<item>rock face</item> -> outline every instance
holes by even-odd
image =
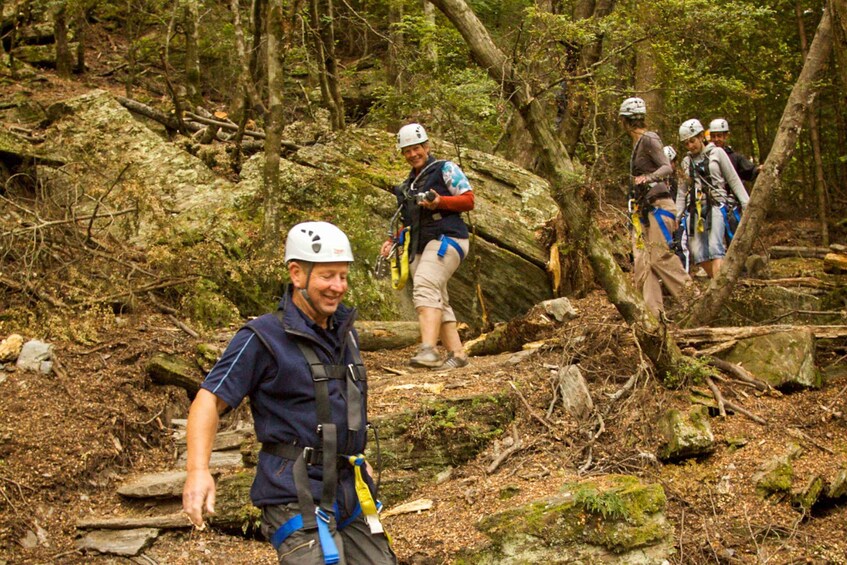
[[[203,161],[152,131],[104,91],[96,91],[52,105],[47,112],[52,122],[43,149],[67,162],[86,162],[89,166],[63,169],[65,187],[86,186],[96,197],[98,186],[115,184],[108,197],[134,211],[120,217],[111,227],[121,239],[142,247],[151,247],[163,241],[236,240],[238,218],[262,192],[262,155],[257,155],[245,162],[237,185],[214,174]],[[465,216],[472,230],[471,251],[450,284],[451,301],[460,319],[473,326],[481,324],[483,310],[492,322],[508,320],[552,296],[545,269],[547,253],[537,242],[536,232],[558,212],[554,202],[548,195],[546,182],[502,159],[470,150],[455,151],[452,146],[433,144],[437,156],[459,162],[470,179],[476,199],[476,209]],[[392,190],[407,175],[407,166],[396,150],[393,135],[382,131],[348,128],[344,133],[321,144],[305,147],[279,163],[284,205],[282,225],[317,217],[335,222],[350,235],[357,261],[357,285],[373,286],[380,297],[370,299],[384,317],[415,319],[408,293],[393,293],[387,281],[376,281],[371,275],[379,246],[385,238],[396,203]],[[353,304],[366,293],[352,287],[350,297]],[[51,177],[49,165],[40,167],[47,177]]]
[[[481,519],[479,528],[492,539],[492,545],[480,554],[463,556],[457,563],[494,564],[551,563],[556,564],[627,563],[662,564],[673,551],[667,540],[672,532],[662,513],[667,502],[661,485],[642,484],[635,476],[609,475],[599,479],[564,485],[560,496],[541,500]]]
[[[742,365],[756,377],[766,381],[779,390],[790,390],[810,388],[820,388],[822,384],[822,377],[815,365],[815,336],[809,328],[798,328],[791,331],[774,333],[742,340],[726,356],[727,361]]]

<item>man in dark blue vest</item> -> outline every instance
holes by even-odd
[[[284,256],[292,280],[276,312],[254,319],[237,332],[220,359],[207,376],[190,409],[187,430],[187,477],[183,493],[183,508],[194,525],[203,527],[203,514],[214,512],[215,484],[208,467],[220,414],[249,396],[256,434],[262,446],[250,495],[254,504],[262,510],[262,530],[277,550],[280,564],[319,565],[370,563],[392,565],[397,562],[378,518],[373,481],[363,455],[367,436],[367,382],[354,328],[355,311],[342,304],[353,254],[347,236],[334,225],[324,222],[307,222],[294,226],[288,234]]]
[[[426,131],[420,124],[412,123],[402,127],[397,134],[397,147],[411,168],[408,178],[394,190],[401,210],[403,225],[410,228],[411,241],[408,252],[413,285],[413,300],[420,324],[421,344],[419,351],[410,361],[411,366],[441,369],[450,369],[466,366],[468,362],[457,328],[457,320],[449,301],[447,285],[469,250],[469,231],[460,214],[474,209],[474,196],[467,178],[463,172],[454,162],[436,159],[430,152],[430,145]],[[382,245],[381,254],[388,258],[393,242],[391,238]],[[448,355],[443,360],[436,348],[439,338]]]

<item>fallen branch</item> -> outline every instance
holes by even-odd
[[[513,388],[531,416],[547,428],[552,434],[555,439],[559,441],[565,441],[569,446],[573,446],[569,440],[560,438],[557,434],[557,431],[553,425],[543,418],[536,414],[526,399],[517,387],[513,381],[509,381],[510,386]]]
[[[493,474],[496,470],[509,456],[523,448],[523,443],[515,428],[513,430],[513,441],[512,445],[502,451],[492,462],[486,469],[486,474]]]
[[[707,357],[705,360],[708,364],[715,367],[736,378],[749,384],[762,391],[769,391],[772,387],[766,383],[756,378],[745,369],[739,365],[725,361],[715,357]]]
[[[739,413],[746,416],[755,422],[765,426],[768,422],[762,418],[755,415],[750,412],[744,408],[730,401],[725,401],[726,408]]]
[[[719,388],[715,384],[713,380],[710,377],[706,377],[706,383],[711,391],[712,394],[717,403],[718,407],[719,415],[722,417],[726,417],[725,400]]]
[[[0,276],[0,284],[20,293],[27,294],[39,299],[47,302],[57,308],[67,308],[66,304],[60,300],[43,291],[39,290],[29,283],[20,284],[10,279]]]
[[[193,276],[169,281],[161,281],[153,283],[136,288],[130,290],[101,297],[89,299],[80,303],[83,305],[89,305],[112,301],[121,298],[145,293],[151,291],[180,285],[195,281],[200,276]]]
[[[767,279],[745,279],[738,281],[738,286],[749,287],[786,286],[805,287],[827,289],[836,287],[838,285],[812,277],[795,277],[791,278]]]
[[[135,212],[137,212],[137,208],[131,208],[98,216],[94,214],[87,216],[76,217],[60,220],[56,220],[46,221],[40,224],[20,228],[0,234],[0,237],[5,237],[18,235],[59,225],[63,225],[101,218],[111,218]]]

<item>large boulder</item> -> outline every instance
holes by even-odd
[[[69,191],[85,187],[89,207],[78,213],[93,212],[107,194],[111,209],[109,229],[120,239],[142,248],[213,241],[229,247],[229,256],[242,253],[243,232],[256,230],[241,224],[256,221],[255,204],[263,191],[263,155],[257,154],[244,163],[238,184],[215,174],[204,162],[184,149],[189,142],[172,143],[139,121],[108,92],[96,91],[55,104],[48,109],[50,124],[43,147],[46,152],[63,156],[65,161],[86,164],[53,171],[45,165],[42,173]],[[391,190],[407,173],[407,166],[396,150],[393,135],[378,130],[349,128],[321,143],[301,148],[291,158],[280,160],[283,226],[305,219],[324,219],[335,222],[350,235],[357,260],[350,297],[369,317],[415,319],[408,288],[403,293],[392,292],[389,283],[371,277],[379,246],[385,238],[396,203]],[[481,325],[484,311],[490,322],[505,321],[552,296],[545,269],[547,253],[535,237],[540,228],[558,212],[543,180],[500,158],[434,142],[437,155],[457,161],[467,173],[476,194],[476,209],[466,216],[473,231],[471,253],[450,284],[451,300],[460,319],[474,326]]]
[[[794,330],[772,333],[742,340],[724,357],[727,361],[741,365],[758,378],[764,380],[774,387],[784,391],[812,388],[820,388],[822,384],[822,376],[815,364],[815,336],[811,329],[800,327]]]

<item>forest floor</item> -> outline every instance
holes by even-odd
[[[517,416],[510,433],[521,438],[523,446],[490,474],[485,470],[495,454],[492,446],[468,464],[455,468],[443,483],[427,476],[408,500],[431,499],[430,511],[392,516],[384,520],[401,563],[448,563],[460,550],[483,546],[487,539],[473,527],[483,517],[557,492],[563,483],[599,474],[632,473],[664,487],[668,500],[667,514],[674,527],[677,543],[676,563],[847,563],[847,503],[832,505],[803,516],[785,500],[761,500],[750,478],[767,459],[784,454],[791,443],[801,444],[805,451],[795,464],[795,487],[817,474],[829,479],[847,462],[846,374],[842,360],[826,354],[817,361],[830,375],[823,389],[784,395],[755,395],[739,386],[725,386],[723,391],[769,422],[762,426],[739,414],[711,419],[718,446],[713,456],[662,466],[652,457],[661,441],[654,424],[667,408],[690,406],[689,389],[667,390],[646,372],[632,391],[615,402],[609,396],[622,387],[640,361],[628,329],[600,291],[573,302],[580,316],[551,330],[547,347],[516,365],[508,364],[508,354],[474,358],[470,366],[447,373],[407,368],[410,350],[365,353],[370,376],[370,412],[372,417],[418,406],[427,397],[516,390]],[[113,490],[130,475],[175,468],[176,451],[170,420],[185,417],[188,401],[184,390],[153,385],[144,371],[145,361],[154,350],[190,355],[197,342],[156,313],[139,312],[126,318],[97,344],[55,343],[59,372],[48,376],[18,371],[2,373],[0,429],[0,563],[241,563],[274,562],[269,544],[218,530],[174,531],[163,534],[141,558],[83,555],[74,550],[75,524],[81,518],[124,514],[127,506]],[[597,428],[581,429],[554,398],[551,367],[579,363],[604,422],[604,431],[591,443],[585,437]]]
[[[457,469],[442,483],[428,476],[408,499],[432,499],[431,510],[385,518],[401,564],[445,564],[461,550],[482,547],[487,539],[474,528],[480,518],[557,492],[563,483],[599,474],[631,473],[664,486],[677,546],[672,563],[847,563],[847,502],[813,510],[809,516],[792,509],[787,500],[763,500],[756,494],[751,477],[765,461],[785,453],[792,442],[805,448],[795,465],[797,487],[817,473],[829,479],[847,464],[847,374],[842,351],[822,353],[816,361],[829,374],[823,389],[783,395],[756,395],[737,385],[726,385],[723,392],[769,422],[763,426],[739,414],[711,419],[718,445],[714,455],[678,464],[658,465],[653,458],[660,441],[654,423],[667,408],[690,406],[689,389],[667,390],[646,370],[629,393],[616,400],[611,399],[642,363],[629,330],[601,291],[573,301],[578,318],[551,328],[546,347],[515,366],[508,363],[509,355],[473,358],[470,366],[447,373],[408,369],[409,350],[364,354],[370,373],[370,412],[372,417],[416,406],[431,395],[460,396],[481,392],[510,391],[516,397],[517,415],[510,433],[520,437],[524,446],[489,474],[493,448]],[[163,316],[143,306],[92,332],[98,339],[86,342],[55,341],[56,372],[48,376],[6,369],[0,375],[0,564],[105,563],[220,564],[273,563],[273,549],[266,543],[210,528],[203,531],[180,530],[164,533],[140,558],[81,555],[75,548],[76,522],[82,518],[121,514],[127,506],[114,489],[131,475],[173,469],[176,457],[172,420],[186,415],[189,402],[184,390],[153,385],[143,367],[153,351],[191,355],[198,343]],[[581,427],[555,402],[551,367],[579,363],[603,421],[603,432],[591,442],[585,438],[596,429]],[[101,69],[93,69],[86,83],[61,80],[47,72],[29,83],[7,82],[0,91],[2,100],[20,94],[45,104],[101,86],[124,95],[121,85],[96,76],[109,68],[104,57]],[[809,224],[793,219],[767,227],[767,244],[813,245]],[[224,344],[234,327],[203,338]],[[46,329],[33,327],[29,337],[46,334]]]

